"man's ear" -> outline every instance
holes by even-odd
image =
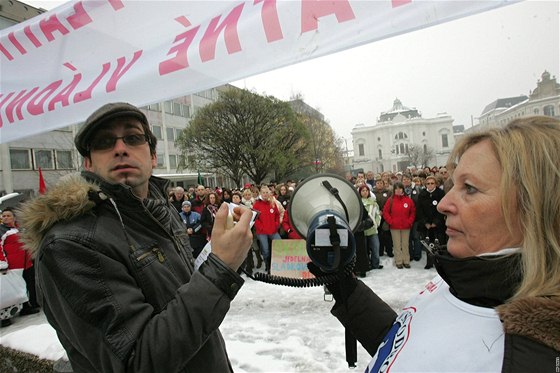
[[[88,171],[93,171],[93,167],[92,162],[90,157],[86,156],[83,161],[84,169]]]
[[[151,155],[152,165],[152,169],[156,168],[157,166],[157,155],[156,153],[152,153]]]

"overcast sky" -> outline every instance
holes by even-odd
[[[447,111],[455,120],[454,124],[471,125],[471,115],[475,122],[485,106],[498,98],[529,94],[545,69],[559,79],[560,59],[559,0],[525,1],[422,30],[406,34],[237,81],[231,84],[287,100],[300,93],[308,104],[321,111],[339,136],[350,139],[352,127],[358,124],[374,125],[381,112],[391,109],[394,98],[399,98],[405,106],[418,108],[425,119]],[[58,1],[23,1],[31,5],[49,9],[64,2]]]

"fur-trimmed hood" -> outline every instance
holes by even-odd
[[[560,297],[527,297],[515,300],[497,307],[500,318],[503,323],[504,331],[509,334],[520,335],[538,341],[543,344],[560,352]]]
[[[65,176],[53,187],[49,189],[47,193],[36,198],[26,203],[24,203],[17,214],[21,228],[21,239],[24,244],[26,249],[35,257],[40,247],[42,239],[52,226],[61,221],[67,221],[83,214],[92,209],[95,205],[91,198],[91,195],[98,195],[101,190],[99,186],[86,180],[78,173],[74,173]]]

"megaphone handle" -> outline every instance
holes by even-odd
[[[337,230],[335,217],[331,215],[327,217],[327,222],[329,226],[330,235],[329,236],[331,244],[334,250],[334,259],[333,263],[332,268],[339,268],[340,264],[341,254],[340,241],[340,237]]]
[[[347,208],[345,204],[340,197],[338,189],[334,188],[329,182],[328,180],[323,180],[321,184],[333,195],[342,206],[344,210],[347,222],[350,222],[349,215]]]

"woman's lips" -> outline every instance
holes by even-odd
[[[447,226],[446,230],[446,234],[449,236],[455,235],[461,233],[461,231],[453,227],[451,227]]]

